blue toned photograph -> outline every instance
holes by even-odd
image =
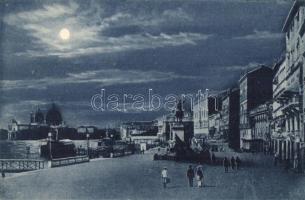
[[[114,200],[230,200],[305,199],[305,0],[0,0],[0,199],[40,200],[67,199],[85,200],[89,199]]]

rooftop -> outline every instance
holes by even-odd
[[[305,6],[305,1],[303,0],[296,0],[293,4],[292,8],[291,8],[289,13],[285,21],[284,25],[282,29],[282,32],[287,32],[288,28],[289,27],[291,22],[298,10],[300,6]]]
[[[261,65],[253,69],[246,72],[239,80],[239,82],[243,81],[248,75],[253,73],[262,69],[267,69],[271,70],[271,68],[264,65]]]

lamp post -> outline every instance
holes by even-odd
[[[49,141],[49,150],[50,160],[52,160],[52,154],[51,147],[52,133],[50,132],[48,133]]]
[[[89,154],[89,137],[90,137],[89,133],[86,134],[87,142],[87,153],[88,157],[90,157]]]

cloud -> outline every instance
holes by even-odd
[[[128,26],[137,26],[141,27],[154,26],[158,26],[162,24],[171,24],[175,21],[191,21],[192,19],[182,8],[168,9],[159,14],[152,13],[143,15],[138,15],[130,13],[126,11],[121,11],[105,16],[102,8],[96,3],[84,10],[76,3],[68,4],[55,4],[45,5],[40,8],[33,10],[16,13],[7,14],[4,18],[4,22],[9,25],[25,30],[25,33],[32,38],[33,45],[28,45],[26,49],[16,53],[17,56],[28,56],[32,57],[49,56],[68,57],[124,51],[131,50],[139,50],[153,48],[160,48],[168,46],[194,45],[200,40],[207,40],[211,35],[190,32],[170,33],[172,34],[162,32],[151,34],[144,30],[133,34],[123,34],[117,37],[105,35],[104,31],[117,27]],[[65,41],[61,40],[58,34],[62,28],[66,28],[70,30],[71,36],[69,41]]]
[[[35,10],[21,12],[14,14],[10,14],[6,16],[5,15],[4,21],[9,24],[11,25],[15,25],[20,23],[21,22],[33,23],[34,22],[40,22],[44,20],[48,20],[53,19],[67,15],[71,15],[75,13],[75,12],[78,8],[77,4],[71,2],[68,6],[62,5],[61,4],[43,5],[42,8]]]
[[[250,62],[249,64],[245,65],[237,65],[222,67],[220,67],[221,69],[231,71],[236,71],[249,70],[253,69],[261,65],[262,64],[260,64],[256,62]]]
[[[173,72],[148,71],[130,70],[108,69],[104,69],[100,70],[88,71],[77,73],[67,73],[66,77],[58,78],[45,77],[45,78],[30,80],[4,80],[0,81],[1,89],[2,91],[21,89],[47,89],[48,87],[69,84],[80,84],[93,83],[98,84],[102,86],[106,86],[124,84],[136,84],[154,82],[158,82],[167,81],[175,79],[194,79],[199,78],[193,76],[179,75]]]
[[[235,39],[241,39],[250,40],[267,39],[278,39],[283,38],[284,35],[281,33],[273,33],[269,31],[263,31],[253,30],[255,31],[251,34],[237,37],[232,38]]]
[[[213,70],[216,70],[217,73],[219,73],[219,71],[228,72],[245,72],[253,69],[258,67],[262,65],[262,64],[255,62],[250,62],[250,63],[243,65],[237,65],[221,66],[217,66],[213,67]]]
[[[245,3],[243,4],[250,3],[260,3],[265,4],[263,3],[269,4],[267,3],[275,4],[273,3],[281,5],[290,4],[294,1],[292,0],[200,0],[198,1],[209,2],[223,2],[228,3],[226,2],[231,3]]]
[[[25,52],[17,53],[18,56],[26,55],[32,57],[50,56],[67,57],[72,57],[88,55],[97,54],[107,53],[111,53],[130,50],[136,50],[151,49],[165,47],[173,46],[190,45],[196,45],[198,41],[202,40],[206,40],[213,35],[208,35],[196,33],[181,33],[175,34],[169,34],[161,33],[158,35],[144,34],[140,34],[126,35],[119,37],[101,37],[97,41],[99,45],[95,46],[81,47],[79,48],[60,51],[42,51],[28,50]]]

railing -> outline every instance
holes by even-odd
[[[53,159],[51,161],[51,165],[52,169],[54,167],[58,167],[63,166],[76,164],[80,163],[89,162],[90,160],[88,156],[77,156],[75,157],[69,157],[65,158]]]
[[[40,169],[44,169],[45,165],[43,160],[37,160],[19,159],[0,159],[0,171],[7,172],[19,172],[36,170]]]

